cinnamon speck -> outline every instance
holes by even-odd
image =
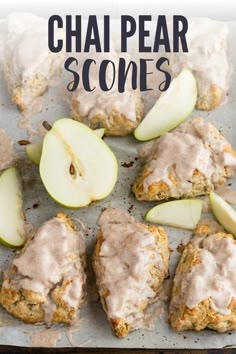
[[[132,210],[134,206],[134,205],[131,205],[128,210],[128,211],[130,214]]]
[[[127,162],[121,163],[121,165],[122,167],[129,168],[133,166],[134,165],[134,161],[129,161],[131,162]]]

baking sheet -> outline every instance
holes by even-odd
[[[36,227],[46,220],[51,218],[58,212],[63,210],[69,215],[80,219],[87,227],[86,243],[88,253],[91,254],[94,246],[97,228],[96,221],[103,207],[120,207],[131,212],[138,221],[143,221],[143,216],[154,203],[136,201],[131,193],[131,185],[139,168],[139,164],[137,160],[137,148],[142,145],[131,136],[122,138],[105,138],[106,143],[111,147],[119,161],[119,178],[115,189],[111,195],[102,202],[98,202],[88,207],[75,211],[64,209],[53,201],[46,192],[38,174],[38,168],[29,162],[26,158],[23,147],[16,145],[20,161],[20,166],[24,183],[24,203],[27,221]],[[61,338],[57,343],[57,347],[68,347],[72,346],[83,347],[143,348],[176,349],[184,348],[195,349],[236,347],[236,332],[230,332],[223,334],[219,334],[213,331],[205,330],[199,333],[193,332],[175,333],[167,323],[167,314],[162,315],[157,319],[153,330],[137,330],[124,339],[117,339],[112,333],[99,301],[88,301],[82,308],[80,329],[74,332],[71,337],[65,327],[59,325],[52,328],[61,332]],[[215,125],[236,148],[236,121],[235,117],[236,107],[235,97],[236,87],[236,72],[231,79],[229,95],[227,104],[211,112],[194,111],[192,116],[201,115]],[[44,326],[36,326],[23,324],[0,308],[0,344],[7,345],[32,346],[32,332],[46,329]],[[27,135],[25,131],[17,127],[20,115],[16,108],[10,101],[4,81],[0,75],[0,128],[4,128],[8,134],[16,142],[21,139],[26,139]],[[62,99],[64,87],[52,89],[46,94],[44,107],[42,113],[35,115],[32,119],[34,123],[40,120],[47,120],[52,123],[57,118],[69,115],[69,105]],[[179,257],[176,248],[183,238],[191,236],[191,232],[173,228],[166,227],[172,250],[170,262],[170,273],[172,275]],[[229,47],[229,53],[232,64],[236,69],[236,23],[229,23],[230,30]],[[2,270],[8,265],[15,252],[0,245],[0,269]],[[236,190],[235,180],[230,180],[231,188]],[[207,214],[201,217],[209,217]]]

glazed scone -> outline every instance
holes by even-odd
[[[27,323],[70,323],[77,318],[79,309],[84,297],[84,289],[86,277],[84,272],[85,262],[85,246],[80,232],[76,230],[71,220],[64,213],[59,213],[56,217],[44,223],[16,256],[5,272],[3,281],[0,292],[0,303],[10,313]]]
[[[210,191],[225,184],[227,178],[231,176],[236,165],[236,153],[231,146],[218,130],[209,122],[202,118],[197,117],[186,123],[183,123],[177,128],[171,132],[164,135],[160,138],[146,144],[141,151],[141,157],[144,163],[141,173],[136,179],[133,185],[133,191],[138,200],[166,200],[173,198],[192,197],[209,194]]]
[[[171,53],[170,58],[170,70],[173,77],[177,76],[183,68],[187,68],[192,71],[197,81],[198,87],[198,98],[196,106],[197,109],[206,110],[211,110],[222,104],[225,100],[229,84],[229,80],[231,72],[231,66],[228,59],[227,54],[228,27],[226,23],[212,20],[207,18],[196,18],[188,18],[188,29],[186,37],[188,48],[188,52]]]
[[[116,66],[118,65],[119,55],[115,52],[101,55],[94,55],[93,57],[97,64],[90,69],[90,86],[95,89],[90,92],[85,91],[81,86],[73,94],[71,105],[71,115],[74,119],[78,120],[87,125],[92,129],[105,128],[105,134],[108,136],[124,136],[132,132],[138,125],[142,118],[143,110],[140,91],[131,89],[127,84],[123,93],[119,93],[117,90],[117,84],[116,82],[110,91],[102,91],[98,86],[98,69],[102,60],[107,59],[112,60]],[[106,73],[107,85],[110,86],[113,79],[111,66],[108,66]]]
[[[207,223],[198,226],[192,239],[185,247],[182,253],[180,261],[177,267],[173,283],[172,294],[170,306],[170,313],[169,317],[172,328],[177,331],[190,330],[195,330],[199,331],[205,328],[209,328],[219,332],[223,332],[236,329],[236,278],[235,274],[236,254],[236,241],[233,236],[216,229]]]
[[[53,79],[58,76],[63,67],[64,53],[51,53],[48,47],[48,24],[46,19],[27,13],[13,13],[0,22],[0,67],[3,71],[4,77],[13,102],[16,104],[20,111],[24,111],[30,108],[35,101],[36,97],[41,96],[47,89]]]
[[[116,336],[121,337],[127,336],[129,332],[142,327],[144,323],[145,315],[145,311],[149,305],[157,300],[159,291],[163,281],[167,274],[169,257],[168,239],[164,229],[159,227],[135,223],[134,218],[122,210],[109,208],[103,212],[99,219],[98,224],[100,227],[97,238],[97,242],[93,258],[93,265],[96,277],[96,281],[103,307]]]

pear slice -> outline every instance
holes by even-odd
[[[26,153],[28,157],[34,164],[39,165],[41,157],[42,151],[42,149],[43,143],[41,142],[37,143],[34,143],[26,145]]]
[[[196,199],[185,199],[167,202],[156,206],[149,210],[144,219],[149,222],[186,229],[193,230],[199,222],[201,214],[202,208],[202,204],[203,204],[202,200]]]
[[[196,80],[191,71],[184,69],[171,83],[167,91],[162,94],[153,107],[135,130],[134,133],[135,138],[141,141],[149,140],[160,136],[176,127],[191,114],[194,109],[197,99],[197,85]]]
[[[76,208],[82,207],[89,204],[93,201],[105,198],[113,189],[117,180],[118,170],[118,164],[115,156],[111,150],[101,138],[89,128],[85,125],[81,123],[68,118],[63,118],[56,121],[53,125],[51,130],[46,133],[43,143],[42,154],[39,167],[41,178],[47,191],[55,201],[67,207]]]
[[[100,128],[95,130],[94,129],[94,133],[98,134],[96,135],[99,136],[100,138],[104,138],[103,137],[105,133],[105,128]]]
[[[210,194],[210,203],[213,213],[215,217],[218,221],[224,228],[225,230],[229,232],[233,235],[236,236],[236,211],[223,199],[218,195],[215,192],[211,191]]]
[[[38,142],[40,143],[33,143],[26,145],[26,153],[28,157],[34,164],[39,165],[41,157],[42,151],[43,142]],[[93,131],[101,138],[103,137],[105,133],[105,129],[104,128],[100,128]]]
[[[22,207],[23,203],[21,179],[18,171],[15,167],[11,167],[4,171],[0,177],[0,243],[12,247],[18,247],[23,245],[25,241],[24,233],[24,217]]]

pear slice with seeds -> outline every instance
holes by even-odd
[[[42,153],[39,167],[40,175],[46,189],[52,198],[59,203],[67,207],[76,208],[82,207],[87,205],[94,201],[102,199],[109,195],[113,189],[117,180],[118,170],[118,164],[115,155],[104,141],[93,131],[85,125],[81,123],[68,118],[63,118],[56,121],[44,137]]]
[[[37,143],[33,143],[26,145],[26,153],[28,157],[34,164],[39,165],[41,157],[42,151],[43,142],[39,142]],[[94,130],[94,134],[95,133],[102,139],[105,133],[105,129],[103,128],[98,129]]]

